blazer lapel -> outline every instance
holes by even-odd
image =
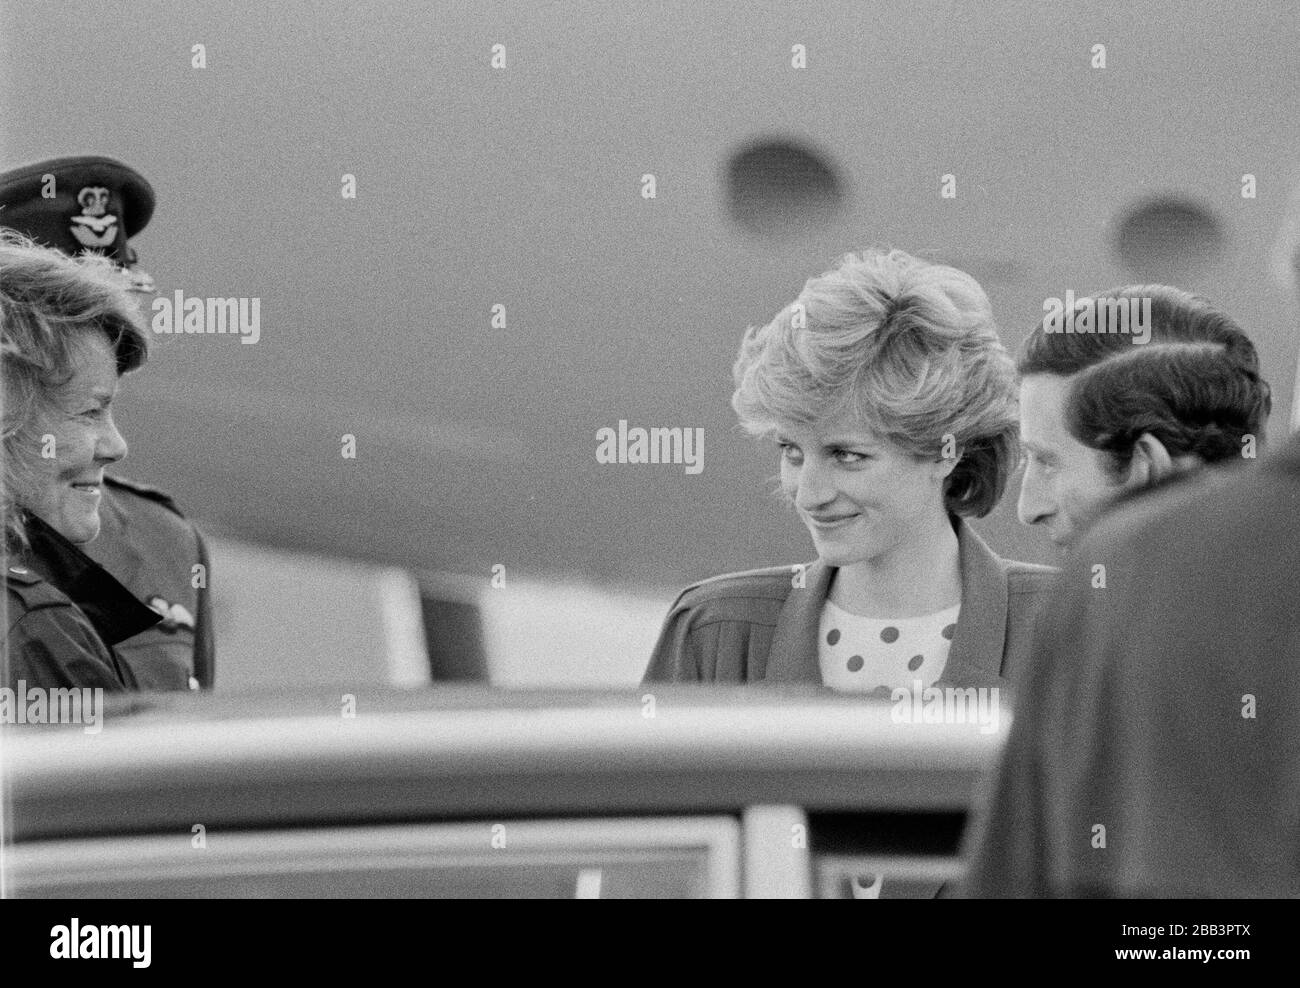
[[[818,659],[818,632],[821,610],[826,599],[836,569],[816,561],[807,565],[804,587],[792,587],[778,619],[765,670],[764,681],[788,683],[822,683]]]
[[[1008,603],[1006,565],[963,520],[956,523],[959,544],[962,596],[961,609],[946,665],[936,685],[975,686],[996,686],[1005,684],[1001,671],[1006,638]]]
[[[962,519],[955,522],[959,545],[962,597],[961,611],[947,661],[936,685],[991,686],[1006,685],[1001,673],[1006,634],[1008,595],[1005,564]],[[805,587],[792,587],[777,621],[763,681],[786,683],[822,683],[818,659],[818,631],[821,612],[836,570],[816,561],[807,566]]]

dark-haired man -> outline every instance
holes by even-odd
[[[1027,460],[1017,512],[1023,524],[1041,526],[1058,546],[1072,545],[1105,508],[1127,493],[1142,490],[1201,465],[1253,458],[1262,441],[1271,401],[1268,385],[1260,378],[1257,350],[1239,325],[1202,298],[1166,285],[1124,287],[1063,305],[1045,305],[1048,315],[1027,340],[1019,361],[1021,434]]]
[[[1300,721],[1295,714],[1296,671],[1286,654],[1297,634],[1293,568],[1300,448],[1296,441],[1256,471],[1205,471],[1142,498],[1123,498],[1206,464],[1242,462],[1261,444],[1271,401],[1252,343],[1234,322],[1199,297],[1160,285],[1106,293],[1134,306],[1150,338],[1139,344],[1107,318],[1083,324],[1111,332],[1062,333],[1060,320],[1036,328],[1022,354],[1022,428],[1030,459],[1020,503],[1021,518],[1073,548],[1018,688],[1012,731],[987,797],[978,801],[967,845],[972,864],[963,891],[979,897],[1298,895],[1292,786]]]
[[[1295,822],[1300,814],[1300,664],[1293,659],[1300,636],[1300,609],[1296,605],[1295,548],[1300,536],[1300,438],[1295,438],[1253,470],[1205,472],[1109,511],[1081,542],[1068,562],[1035,658],[1022,676],[1011,733],[986,799],[978,801],[967,846],[971,862],[963,893],[976,897],[1300,897],[1300,841]]]

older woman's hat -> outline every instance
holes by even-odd
[[[155,197],[151,185],[140,173],[115,159],[99,156],[74,156],[47,160],[0,173],[0,226],[15,229],[39,243],[74,256],[89,253],[105,255],[127,271],[133,288],[140,291],[154,291],[153,279],[136,267],[137,256],[128,240],[146,227],[154,211]]]

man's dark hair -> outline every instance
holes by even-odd
[[[1113,356],[1156,343],[1217,343],[1232,361],[1254,372],[1259,373],[1259,362],[1255,346],[1237,323],[1203,297],[1171,286],[1154,284],[1117,288],[1078,300],[1075,308],[1092,301],[1098,314],[1092,332],[1077,333],[1049,332],[1050,317],[1035,327],[1025,342],[1017,366],[1020,375],[1043,374],[1070,376]],[[1104,305],[1096,305],[1113,300],[1132,300],[1136,303],[1150,298],[1151,311],[1150,344],[1135,343],[1131,333],[1118,332],[1109,322],[1117,316]]]
[[[1214,344],[1151,344],[1132,347],[1083,371],[1070,387],[1065,421],[1072,435],[1083,444],[1108,454],[1113,475],[1119,476],[1127,471],[1138,439],[1147,432],[1159,440],[1172,457],[1194,454],[1207,464],[1241,458],[1249,435],[1259,444],[1271,405],[1268,386],[1256,373],[1225,358],[1222,349]]]
[[[1128,469],[1138,437],[1147,432],[1159,439],[1172,456],[1195,454],[1208,463],[1241,457],[1246,435],[1262,445],[1271,405],[1271,390],[1259,373],[1259,358],[1253,343],[1237,323],[1202,297],[1167,285],[1121,287],[1079,301],[1076,306],[1092,301],[1096,316],[1089,332],[1048,331],[1050,317],[1034,329],[1024,344],[1017,367],[1020,375],[1049,374],[1064,377],[1078,375],[1069,392],[1066,422],[1071,434],[1081,443],[1109,454],[1116,475]],[[1109,321],[1117,317],[1116,307],[1095,304],[1117,299],[1142,304],[1150,298],[1149,342],[1135,342],[1132,332],[1121,332]]]

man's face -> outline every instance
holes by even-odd
[[[1023,524],[1042,526],[1054,543],[1063,547],[1074,543],[1123,488],[1108,472],[1105,455],[1078,442],[1067,430],[1064,414],[1071,378],[1048,374],[1034,374],[1023,378],[1020,389],[1021,436],[1026,455],[1026,464],[1018,505],[1018,517]]]

